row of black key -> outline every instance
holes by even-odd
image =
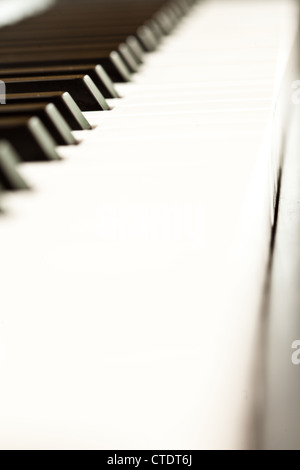
[[[142,63],[144,53],[155,50],[164,35],[169,34],[196,0],[175,0],[167,3],[163,0],[71,0],[60,0],[49,10],[39,15],[24,20],[18,24],[4,27],[0,31],[0,80],[5,83],[6,93],[6,105],[0,105],[0,190],[23,190],[29,187],[19,174],[16,165],[18,161],[26,162],[60,160],[56,149],[57,145],[75,145],[77,142],[71,131],[92,129],[81,111],[109,111],[106,98],[120,98],[113,83],[128,81]]]

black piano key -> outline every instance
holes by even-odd
[[[181,13],[182,16],[185,16],[189,11],[189,7],[187,3],[183,0],[176,0],[172,3],[176,4],[176,5]]]
[[[78,64],[80,65],[55,66],[41,67],[43,66],[35,67],[11,68],[0,70],[0,80],[4,80],[8,77],[25,77],[47,76],[75,75],[89,75],[101,93],[103,94],[104,98],[120,98],[115,88],[113,83],[101,65],[97,64],[93,65]]]
[[[37,116],[42,122],[55,141],[57,145],[73,145],[77,143],[76,139],[74,138],[68,125],[53,103],[38,103],[34,104],[16,104],[10,105],[6,104],[5,106],[0,107],[0,117],[25,116]]]
[[[105,98],[120,98],[120,96],[115,87],[113,82],[109,76],[101,65],[97,64],[95,67],[95,70],[97,74],[100,78],[104,87],[99,90],[101,91],[101,89],[103,90],[103,94]]]
[[[126,39],[126,43],[129,49],[130,49],[136,60],[140,65],[144,63],[143,58],[144,53],[143,50],[135,36],[130,36]]]
[[[173,13],[176,17],[178,23],[180,22],[184,14],[184,12],[182,8],[180,8],[180,5],[176,2],[172,2],[170,5],[170,7],[173,11]]]
[[[125,63],[122,59],[119,53],[115,51],[110,53],[109,60],[103,61],[103,66],[113,82],[129,82],[131,79],[131,75],[129,70]]]
[[[131,80],[131,74],[127,66],[117,51],[113,51],[103,57],[102,58],[101,50],[99,53],[87,50],[85,51],[79,51],[76,53],[72,53],[72,51],[59,50],[43,53],[38,50],[34,52],[26,52],[25,49],[23,53],[15,54],[6,54],[5,56],[1,53],[0,69],[12,67],[38,66],[69,65],[76,65],[93,63],[102,65],[108,75],[113,82],[127,82]]]
[[[94,83],[88,75],[64,75],[66,76],[38,77],[31,77],[9,78],[5,78],[6,89],[7,93],[45,92],[54,91],[68,91],[82,111],[108,110],[109,107],[106,101]]]
[[[139,65],[134,56],[128,47],[126,43],[121,43],[119,47],[118,46],[118,50],[121,56],[129,69],[131,73],[137,73],[139,68]]]
[[[155,15],[155,19],[162,31],[165,35],[169,35],[172,31],[174,26],[171,19],[167,13],[163,10],[161,10]]]
[[[92,127],[84,116],[82,112],[68,92],[45,92],[41,93],[33,93],[11,94],[6,95],[6,104],[29,103],[33,104],[45,102],[54,104],[61,114],[72,130],[88,130]]]
[[[21,160],[12,146],[8,142],[4,141],[0,141],[0,185],[6,190],[10,191],[27,190],[31,188],[17,170],[17,163]]]
[[[57,153],[55,147],[56,146],[55,142],[38,117],[18,117],[16,118],[0,118],[0,139],[8,140],[14,147],[18,153],[22,161],[30,162],[39,161],[48,161],[59,160],[61,159]]]
[[[173,4],[168,4],[163,10],[167,17],[171,26],[171,31],[176,28],[179,22],[178,11],[171,5]]]
[[[151,52],[155,50],[158,46],[159,41],[158,40],[155,36],[150,28],[146,24],[140,27],[139,27],[136,33],[136,36],[144,50],[147,52]]]
[[[22,47],[26,46],[32,50],[36,50],[37,38],[39,41],[39,46],[60,45],[65,45],[77,47],[77,45],[84,47],[85,44],[90,48],[96,48],[103,51],[104,49],[112,51],[122,42],[126,41],[129,35],[123,34],[113,34],[113,35],[102,26],[100,30],[99,26],[95,27],[89,26],[89,28],[82,28],[79,30],[76,28],[65,28],[65,30],[51,31],[44,31],[32,32],[28,34],[23,34],[21,39],[16,32],[13,35],[1,34],[1,47],[5,46],[12,50],[22,46]],[[132,30],[127,32],[131,34]]]
[[[155,19],[152,19],[148,21],[147,20],[146,24],[152,32],[156,39],[159,44],[164,36],[164,34],[161,28]]]
[[[27,44],[22,41],[15,42],[11,41],[6,43],[7,44],[0,43],[0,50],[1,56],[5,57],[10,55],[33,54],[39,53],[40,56],[55,53],[60,53],[67,54],[74,58],[79,57],[83,54],[92,54],[100,59],[108,58],[110,53],[118,48],[122,40],[106,43],[104,37],[100,44],[94,40],[90,39],[86,42],[83,40],[78,42],[75,37],[74,40],[69,42],[63,38],[57,41],[53,40],[45,43],[41,42],[38,43],[34,42]]]

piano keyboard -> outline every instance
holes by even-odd
[[[36,15],[0,29],[0,78],[6,85],[6,104],[0,106],[0,172],[1,198],[0,231],[1,287],[0,342],[0,447],[7,449],[146,449],[259,448],[255,408],[255,375],[265,277],[267,270],[277,180],[280,162],[273,145],[273,125],[278,106],[278,94],[296,31],[296,3],[282,0],[196,2],[179,0],[167,3],[160,0],[62,1]]]

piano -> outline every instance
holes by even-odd
[[[299,107],[297,99],[299,72],[298,2],[290,0],[204,0],[71,0],[19,2],[0,1],[0,207],[0,378],[0,449],[261,449],[300,448],[299,371],[291,359],[299,338]]]

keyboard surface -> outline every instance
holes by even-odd
[[[276,166],[270,155],[272,119],[278,89],[293,39],[294,3],[278,1],[215,1],[196,4],[171,36],[165,37],[157,51],[144,56],[144,62],[130,82],[114,84],[118,98],[105,97],[111,111],[82,111],[93,130],[71,130],[79,145],[57,146],[59,160],[20,164],[19,173],[34,190],[15,194],[4,194],[1,202],[4,212],[0,218],[1,300],[0,329],[0,442],[4,448],[149,448],[246,448],[254,445],[249,428],[251,424],[254,352],[270,237]]]

